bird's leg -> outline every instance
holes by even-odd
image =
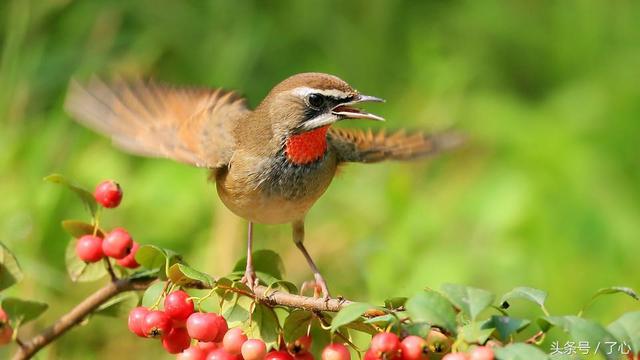
[[[244,283],[252,289],[258,284],[258,280],[253,265],[252,253],[253,235],[253,224],[250,220],[248,223],[247,236],[247,258],[245,271],[244,275],[240,281]]]
[[[304,221],[297,221],[292,224],[293,234],[293,239],[296,245],[304,256],[312,271],[314,275],[315,281],[317,286],[321,288],[323,298],[327,300],[331,297],[326,283],[308,252],[304,246],[303,242],[304,240]]]

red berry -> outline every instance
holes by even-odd
[[[190,347],[191,339],[188,334],[187,330],[184,328],[172,328],[166,335],[162,337],[162,344],[167,352],[173,354],[177,354]]]
[[[371,350],[367,350],[364,355],[363,358],[363,360],[380,360],[380,358],[374,354]]]
[[[227,352],[222,348],[217,348],[219,349],[214,350],[208,354],[206,360],[242,360],[240,356],[230,354]]]
[[[12,340],[13,330],[9,323],[9,319],[8,316],[4,310],[0,308],[0,346],[10,343]]]
[[[324,360],[350,360],[350,353],[348,349],[342,344],[338,343],[332,343],[334,344],[327,345],[322,352],[321,359]]]
[[[176,359],[179,360],[206,360],[206,352],[196,346],[190,346],[190,347],[184,350],[184,351],[177,355]]]
[[[392,333],[383,332],[377,334],[372,338],[371,343],[370,349],[376,356],[380,358],[390,359],[394,359],[399,356],[400,350],[400,341],[398,336]]]
[[[143,334],[147,336],[152,338],[161,337],[169,333],[172,327],[171,324],[172,324],[171,319],[165,312],[156,310],[154,311],[149,311],[147,315],[145,316],[142,324],[142,328]]]
[[[494,352],[490,347],[484,346],[479,346],[475,348],[470,352],[469,360],[494,360]]]
[[[450,353],[445,355],[442,359],[443,360],[467,360],[469,359],[466,353],[457,352],[455,353]]]
[[[198,341],[211,342],[219,342],[214,340],[216,340],[218,336],[218,319],[219,315],[211,313],[198,313],[198,312],[190,315],[187,320],[186,327],[190,336]]]
[[[420,337],[411,335],[402,340],[401,345],[400,343],[402,354],[402,360],[427,360],[429,356],[428,355],[428,345],[425,339]]]
[[[140,267],[135,258],[135,255],[140,246],[137,242],[134,241],[130,251],[128,255],[121,259],[117,259],[116,262],[119,265],[126,268],[133,269]]]
[[[268,353],[267,353],[265,357],[265,360],[294,360],[293,356],[288,353],[289,352],[283,351],[272,351]]]
[[[142,307],[136,307],[130,311],[128,319],[128,327],[131,332],[141,337],[146,337],[146,336],[142,329],[144,319],[149,312],[148,308]]]
[[[222,342],[225,334],[227,333],[228,329],[228,325],[224,317],[221,316],[216,314],[212,314],[215,316],[214,322],[217,329],[217,334],[214,340],[213,341],[218,343]]]
[[[234,328],[227,331],[223,338],[222,344],[224,349],[229,353],[233,355],[237,355],[241,353],[242,346],[244,342],[248,340],[247,336],[244,333],[241,328]]]
[[[119,184],[112,180],[106,180],[98,184],[94,192],[94,196],[97,202],[101,204],[104,208],[113,208],[117,207],[120,203],[122,199],[123,193],[121,188]]]
[[[104,257],[103,249],[102,248],[103,240],[99,237],[91,235],[84,235],[78,239],[77,243],[75,248],[76,254],[80,259],[88,263],[91,263],[99,261]]]
[[[297,360],[313,360],[315,359],[313,355],[309,352],[307,351],[305,351],[294,355],[294,359]]]
[[[109,232],[105,237],[102,243],[102,249],[105,255],[111,257],[115,259],[122,259],[126,257],[131,252],[133,245],[133,241],[129,233],[125,229],[121,228],[116,228]]]
[[[308,334],[297,339],[292,343],[289,344],[288,347],[289,352],[294,355],[299,354],[310,351],[311,347],[312,339]]]
[[[164,301],[164,310],[172,319],[181,321],[185,321],[190,315],[194,313],[194,306],[193,302],[190,298],[190,295],[183,291],[179,290],[171,293],[167,295]]]
[[[262,340],[258,339],[250,339],[245,341],[242,345],[241,350],[242,357],[246,360],[263,360],[267,354],[267,350],[266,345]]]

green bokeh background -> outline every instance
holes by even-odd
[[[41,181],[46,174],[60,172],[89,187],[106,178],[119,179],[126,192],[122,207],[105,215],[105,226],[127,226],[139,242],[169,247],[181,252],[196,267],[218,275],[226,274],[244,250],[244,223],[222,206],[204,171],[167,161],[134,157],[114,149],[109,141],[75,124],[62,109],[68,79],[97,73],[107,77],[141,75],[177,84],[204,85],[240,89],[254,107],[276,82],[302,71],[333,72],[366,93],[386,98],[388,103],[369,107],[389,120],[382,127],[437,130],[455,128],[470,136],[467,148],[429,161],[347,166],[308,216],[307,243],[336,295],[374,302],[394,295],[410,295],[425,286],[437,288],[444,282],[462,283],[502,293],[522,284],[549,291],[548,309],[555,314],[575,313],[598,288],[614,285],[639,287],[638,262],[640,239],[640,3],[632,1],[471,1],[179,1],[163,0],[118,1],[0,0],[0,239],[17,254],[27,276],[23,282],[6,293],[49,302],[53,305],[42,319],[23,329],[24,336],[47,325],[99,285],[70,283],[64,269],[64,251],[68,238],[58,225],[63,218],[87,218],[73,194]],[[98,359],[169,358],[156,343],[128,336],[124,319],[98,319],[70,333],[41,354],[42,359]],[[289,226],[257,226],[256,247],[275,249],[283,255],[289,278],[299,284],[311,275],[291,241]],[[620,296],[597,302],[588,314],[608,324],[623,312],[640,308],[631,299]],[[521,303],[521,314],[536,315],[537,308]],[[355,122],[341,126],[364,126]]]

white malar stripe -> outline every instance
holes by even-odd
[[[315,93],[340,99],[348,98],[353,96],[354,94],[345,92],[335,89],[326,90],[316,89],[308,87],[296,87],[291,92],[295,95],[303,98],[307,96],[312,93]]]

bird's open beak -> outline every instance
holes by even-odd
[[[385,100],[377,97],[359,94],[352,99],[352,100],[348,102],[342,103],[336,106],[331,110],[332,114],[339,116],[339,120],[346,119],[366,119],[378,121],[385,121],[384,118],[377,115],[366,112],[360,109],[352,106],[364,102],[385,102]]]

